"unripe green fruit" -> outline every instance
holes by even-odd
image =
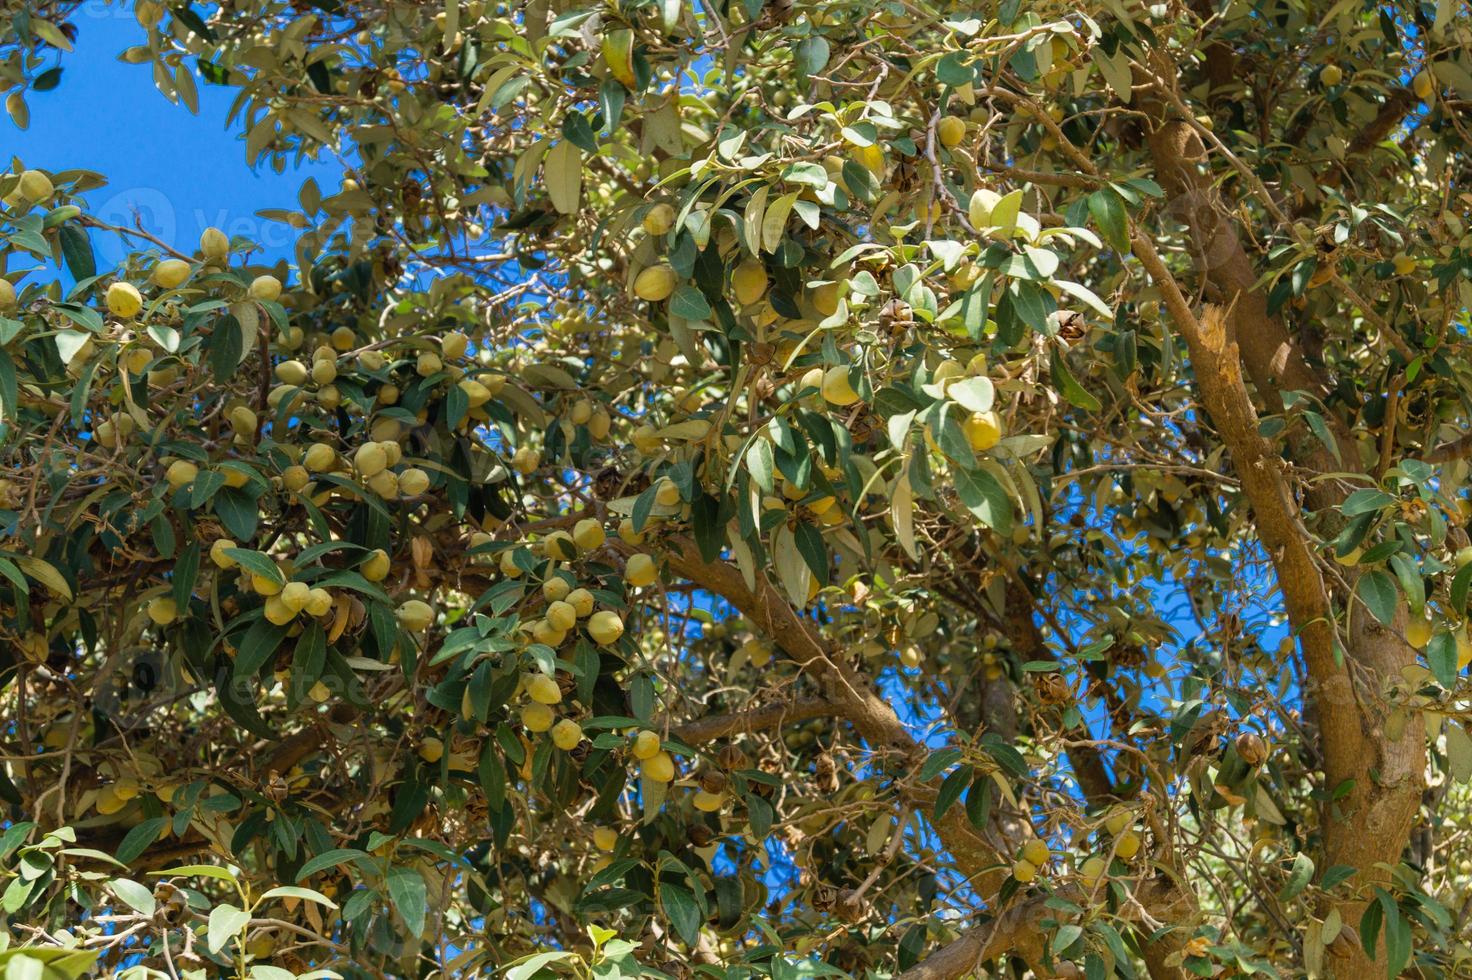
[[[434,622],[434,611],[428,604],[420,600],[410,599],[401,604],[398,608],[396,614],[400,624],[412,632],[420,632],[426,629]]]

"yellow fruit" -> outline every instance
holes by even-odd
[[[255,412],[247,406],[239,405],[229,411],[228,420],[231,427],[236,433],[252,434],[257,430],[259,420]]]
[[[177,288],[189,279],[191,272],[191,267],[189,263],[179,259],[167,259],[158,263],[153,270],[151,277],[154,283],[166,289]]]
[[[598,849],[609,853],[614,850],[618,841],[618,832],[609,827],[598,827],[593,830],[593,842]]]
[[[110,312],[116,316],[126,319],[134,317],[142,309],[142,298],[137,288],[130,283],[124,282],[114,282],[108,288],[106,294],[106,304]]]
[[[637,553],[629,557],[626,563],[624,578],[627,584],[634,587],[643,587],[653,584],[657,578],[657,571],[654,561],[648,554]]]
[[[822,396],[827,402],[842,407],[850,405],[859,400],[859,396],[852,387],[849,380],[849,367],[845,365],[836,365],[824,371],[821,387]]]
[[[1343,80],[1343,71],[1336,65],[1331,64],[1324,67],[1320,73],[1320,81],[1324,86],[1329,87],[1337,86]]]
[[[446,334],[441,340],[441,355],[446,360],[457,360],[465,356],[469,346],[469,338],[463,333],[457,331]]]
[[[1132,816],[1129,810],[1122,808],[1118,808],[1110,812],[1105,822],[1105,828],[1113,836],[1119,835],[1130,823]]]
[[[1037,867],[1026,859],[1020,859],[1014,863],[1012,870],[1012,876],[1020,883],[1026,884],[1034,880],[1037,874]]]
[[[412,467],[403,470],[398,476],[397,482],[400,495],[407,498],[417,497],[427,492],[430,486],[430,477],[424,470]]]
[[[321,588],[314,588],[309,591],[308,598],[304,606],[304,610],[309,616],[320,617],[325,615],[333,609],[334,602],[332,594],[328,590]]]
[[[388,466],[387,455],[382,447],[376,443],[365,443],[359,447],[354,456],[354,463],[360,475],[365,478],[371,477],[382,471]]]
[[[304,488],[312,479],[312,474],[306,471],[306,466],[289,466],[281,472],[281,485],[294,493]]]
[[[463,379],[456,384],[466,396],[469,407],[473,409],[478,408],[489,402],[492,396],[488,389],[478,381],[471,379]]]
[[[1080,883],[1086,888],[1092,888],[1104,875],[1107,869],[1106,863],[1102,857],[1092,856],[1085,860],[1079,870]]]
[[[275,625],[282,626],[289,624],[295,617],[297,612],[285,603],[278,594],[267,597],[263,609],[266,619]]]
[[[614,644],[624,633],[624,624],[616,612],[605,610],[593,614],[588,621],[588,633],[599,645],[608,646]]]
[[[949,148],[954,148],[962,142],[966,133],[965,121],[958,117],[949,115],[941,118],[937,125],[937,136],[942,146]]]
[[[581,619],[590,615],[594,607],[594,598],[591,592],[583,588],[578,588],[566,594],[566,602],[573,607],[576,616]]]
[[[519,578],[523,573],[522,568],[516,564],[513,551],[507,550],[502,552],[498,562],[498,566],[502,574],[510,578]]]
[[[388,554],[383,549],[374,549],[359,567],[359,571],[363,578],[370,582],[378,582],[386,578],[391,568],[391,562]]]
[[[573,533],[573,539],[578,548],[584,551],[590,551],[601,546],[607,538],[601,522],[594,518],[585,518],[575,525]]]
[[[1027,841],[1022,847],[1020,855],[1022,859],[1040,868],[1046,865],[1050,858],[1050,850],[1046,842],[1038,838],[1034,838]]]
[[[439,762],[444,754],[444,745],[441,739],[432,735],[423,739],[419,744],[417,750],[418,755],[426,762],[432,764]]]
[[[1395,274],[1399,276],[1407,276],[1414,272],[1417,268],[1417,264],[1415,260],[1404,253],[1400,253],[1395,256],[1393,260],[1393,266]]]
[[[422,377],[429,377],[441,371],[443,367],[442,359],[434,352],[422,352],[416,360],[416,372]]]
[[[402,626],[412,632],[420,632],[428,628],[434,620],[434,610],[426,603],[419,600],[410,599],[401,604],[396,611],[397,619]]]
[[[766,295],[768,287],[768,278],[763,264],[755,259],[748,259],[737,266],[732,275],[732,284],[736,299],[744,306],[758,302]]]
[[[611,429],[612,419],[608,411],[600,406],[592,414],[587,423],[589,433],[592,439],[601,440],[607,437]]]
[[[1001,437],[1001,421],[995,410],[977,413],[972,413],[962,422],[962,430],[972,450],[980,452],[988,450],[997,445]]]
[[[512,462],[512,469],[524,475],[531,474],[537,470],[541,462],[540,451],[528,446],[524,446],[517,449],[513,455]]]
[[[550,707],[542,703],[534,702],[521,707],[520,718],[523,725],[528,731],[536,733],[545,732],[551,728],[555,719],[555,714]]]
[[[169,625],[177,619],[178,613],[176,602],[172,597],[159,596],[151,600],[147,607],[147,614],[154,623],[161,626]]]
[[[559,704],[562,700],[562,695],[560,687],[554,678],[543,673],[537,672],[529,675],[525,683],[526,693],[532,701],[547,705]]]
[[[571,535],[565,531],[558,530],[549,533],[543,541],[543,548],[546,555],[557,560],[570,561],[577,557],[577,550],[576,545]]]
[[[311,445],[303,456],[302,464],[309,472],[322,472],[330,470],[335,466],[337,459],[336,451],[329,444],[319,442]]]
[[[233,540],[220,538],[212,543],[209,554],[215,565],[221,569],[228,569],[236,566],[237,562],[230,555],[225,554],[226,550],[236,548],[237,544]]]
[[[559,575],[553,575],[545,580],[541,587],[543,597],[550,603],[565,599],[572,589],[567,580]]]
[[[126,805],[126,801],[122,800],[115,792],[111,786],[104,786],[99,792],[95,802],[95,806],[98,813],[104,815],[110,815],[119,811]]]
[[[661,477],[656,490],[655,499],[657,503],[663,506],[673,506],[679,503],[681,499],[679,487],[668,477]]]
[[[1115,853],[1120,857],[1128,860],[1132,858],[1139,852],[1142,842],[1140,837],[1134,830],[1126,830],[1118,839]]]
[[[1456,645],[1458,670],[1464,670],[1472,661],[1472,642],[1467,635],[1467,631],[1464,627],[1457,630],[1454,635]]]
[[[18,186],[18,190],[21,197],[30,204],[37,204],[48,200],[54,195],[54,186],[50,178],[44,173],[38,170],[26,170],[21,174]]]
[[[547,608],[545,615],[546,622],[555,630],[564,632],[573,628],[576,624],[578,618],[574,607],[568,602],[559,600],[551,603]]]
[[[742,643],[742,649],[746,655],[748,664],[757,669],[763,668],[770,662],[773,652],[771,644],[756,638],[751,638]]]
[[[1418,98],[1424,101],[1430,99],[1435,92],[1435,83],[1429,71],[1423,69],[1413,78],[1413,91]]]
[[[631,750],[634,757],[641,761],[650,759],[661,751],[661,739],[657,733],[647,729],[639,732],[636,736]]]
[[[654,782],[671,782],[675,777],[675,769],[673,759],[668,753],[662,751],[647,759],[642,761],[640,766],[642,775]]]
[[[334,329],[329,336],[329,342],[334,349],[341,352],[350,351],[357,343],[356,333],[350,328],[343,325]]]
[[[644,543],[645,536],[642,532],[635,530],[634,522],[629,518],[625,518],[620,521],[617,530],[618,536],[623,542],[632,546],[638,546]]]
[[[645,232],[652,236],[662,236],[668,233],[674,222],[676,215],[674,208],[666,203],[659,203],[652,206],[644,215],[641,224]]]
[[[544,618],[535,621],[532,626],[532,637],[534,642],[546,645],[553,648],[559,647],[566,638],[566,631],[556,629]]]
[[[640,299],[651,302],[659,302],[665,300],[673,293],[677,280],[676,274],[670,266],[663,264],[647,267],[637,275],[634,284],[635,295]]]
[[[1405,636],[1408,643],[1416,649],[1424,649],[1429,642],[1433,632],[1433,623],[1429,618],[1419,617],[1410,622],[1406,627]]]
[[[200,240],[200,252],[207,259],[217,263],[225,259],[228,255],[230,246],[228,237],[219,229],[212,227],[208,227],[202,232]]]
[[[335,361],[331,359],[319,359],[314,360],[309,372],[311,378],[317,385],[330,385],[337,379],[338,373]]]
[[[277,278],[271,275],[262,275],[255,278],[249,286],[249,294],[251,298],[260,301],[276,301],[280,297],[282,290],[282,284]]]
[[[289,360],[277,364],[275,368],[275,375],[279,381],[286,385],[297,387],[304,385],[310,375],[306,366],[299,361]]]
[[[571,719],[563,719],[555,724],[551,730],[551,737],[554,745],[561,750],[569,751],[577,746],[581,742],[583,734],[580,725]]]
[[[0,310],[7,310],[12,308],[16,305],[17,297],[16,291],[14,285],[8,280],[0,277]]]
[[[307,583],[296,581],[286,583],[279,594],[281,601],[294,613],[300,612],[307,604],[311,590]]]
[[[1361,547],[1356,547],[1346,554],[1340,555],[1336,552],[1334,558],[1336,562],[1345,567],[1351,567],[1357,565],[1362,553]]]
[[[192,483],[198,474],[198,468],[194,463],[183,460],[177,460],[170,464],[165,473],[165,478],[171,488],[177,489]]]
[[[715,812],[721,809],[725,799],[724,794],[714,793],[701,789],[692,795],[692,804],[696,810],[703,812]]]

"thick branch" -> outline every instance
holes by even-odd
[[[782,727],[812,718],[842,716],[844,705],[823,697],[809,697],[769,705],[734,713],[708,716],[676,726],[670,734],[688,745],[696,745],[735,735]]]

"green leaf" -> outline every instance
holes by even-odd
[[[233,938],[237,937],[250,920],[250,913],[227,903],[215,907],[209,914],[207,930],[207,947],[211,953],[217,953]]]
[[[969,470],[953,468],[953,477],[960,500],[973,515],[985,525],[1003,535],[1011,532],[1013,513],[1012,503],[1005,490],[993,475],[983,469]]]
[[[418,937],[423,931],[427,912],[426,884],[418,871],[407,867],[394,867],[389,869],[385,881],[391,902],[405,922],[411,935]]]
[[[244,637],[240,642],[234,664],[234,676],[238,678],[253,676],[267,663],[288,633],[289,627],[276,625],[263,618],[256,621],[247,631]]]
[[[662,907],[677,935],[688,945],[693,946],[698,942],[702,920],[700,910],[690,889],[682,885],[662,881],[659,888],[659,895]]]
[[[59,240],[64,260],[74,280],[80,281],[95,276],[97,271],[93,250],[88,235],[79,225],[69,223],[62,225],[59,231]]]
[[[167,877],[172,877],[176,876],[185,877],[201,876],[236,882],[236,876],[228,869],[211,865],[189,865],[161,871],[150,872],[150,876]]]
[[[1300,852],[1295,858],[1286,883],[1279,893],[1280,901],[1287,902],[1302,892],[1311,880],[1315,869],[1314,861],[1306,854]]]
[[[151,917],[156,910],[156,901],[150,889],[146,886],[130,879],[120,878],[109,882],[109,888],[123,901],[130,907],[144,916]]]
[[[927,758],[919,773],[919,779],[923,782],[927,782],[933,779],[962,758],[962,752],[957,748],[948,746],[935,751]]]
[[[168,817],[155,817],[141,822],[130,830],[118,846],[116,853],[117,859],[125,864],[129,864],[139,856],[156,840],[168,822]]]
[[[675,292],[671,299],[669,309],[672,314],[687,320],[695,321],[706,320],[712,316],[713,312],[702,292],[694,286],[684,283]]]
[[[262,900],[274,898],[295,898],[320,904],[336,910],[339,906],[326,896],[316,890],[299,886],[279,886],[270,889],[261,896]]]
[[[1109,188],[1104,188],[1091,193],[1087,200],[1089,211],[1105,240],[1118,252],[1125,253],[1130,251],[1127,216],[1124,203],[1117,192]]]
[[[970,783],[975,770],[969,765],[962,765],[947,776],[943,782],[938,792],[934,807],[934,818],[938,821],[943,818],[944,814],[959,798],[961,794]]]
[[[299,870],[296,876],[296,881],[300,882],[322,870],[338,866],[353,861],[363,860],[369,857],[365,851],[347,848],[340,848],[327,851],[312,858],[305,862]]]
[[[1098,398],[1083,388],[1070,371],[1063,356],[1055,349],[1051,355],[1051,373],[1055,387],[1069,403],[1085,411],[1098,412],[1102,406]]]
[[[1398,603],[1399,594],[1394,580],[1389,574],[1379,570],[1371,570],[1362,574],[1356,586],[1356,593],[1376,619],[1383,625],[1390,625],[1393,620]]]
[[[1440,685],[1447,690],[1452,690],[1455,686],[1458,673],[1458,658],[1457,643],[1453,634],[1445,630],[1440,630],[1433,635],[1426,648],[1426,657],[1429,667]]]
[[[798,43],[794,50],[795,64],[801,76],[805,79],[820,72],[827,65],[830,54],[830,47],[826,39],[820,35],[813,35]]]

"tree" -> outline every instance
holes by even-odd
[[[342,186],[302,185],[299,211],[266,213],[301,233],[290,266],[212,228],[195,245],[100,221],[85,204],[101,175],[14,167],[0,182],[0,413],[3,417],[4,894],[13,959],[44,962],[54,976],[431,976],[996,976],[1463,976],[1469,911],[1468,516],[1472,23],[1463,4],[939,4],[911,2],[524,4],[240,0],[213,8],[137,2],[140,43],[121,54],[191,110],[198,80],[236,90],[231,117],[254,167],[338,159]],[[19,127],[88,44],[85,6],[6,4],[0,66]],[[105,234],[130,243],[121,268],[98,268],[92,242]]]

